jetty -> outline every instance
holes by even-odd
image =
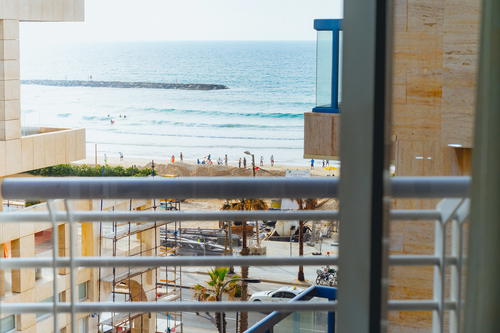
[[[218,84],[183,83],[171,83],[149,82],[135,82],[113,81],[74,80],[22,80],[21,83],[27,85],[40,85],[47,86],[70,87],[85,87],[108,88],[132,88],[155,89],[170,89],[193,90],[218,90],[229,89],[227,86]]]

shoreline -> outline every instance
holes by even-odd
[[[228,166],[215,164],[211,165],[198,165],[196,161],[186,160],[181,161],[177,160],[173,163],[168,162],[164,159],[154,158],[148,158],[126,157],[122,159],[118,157],[107,157],[107,162],[106,164],[103,157],[98,155],[97,164],[102,165],[129,167],[134,166],[142,167],[150,165],[153,160],[159,173],[163,173],[173,176],[252,176],[252,166],[247,164],[247,168],[239,168],[236,162],[229,162]],[[286,170],[298,170],[305,171],[309,170],[311,176],[337,176],[341,173],[338,167],[330,170],[325,169],[320,165],[312,169],[307,166],[288,165],[276,164],[271,167],[269,163],[265,164],[261,167],[256,163],[256,169],[257,176],[284,176]],[[92,156],[80,161],[76,161],[70,164],[84,165],[82,164],[95,165],[95,157]]]

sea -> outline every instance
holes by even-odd
[[[34,86],[22,85],[21,91],[22,125],[28,127],[42,127],[87,128],[87,156],[93,156],[96,143],[99,155],[113,157],[153,158],[158,161],[170,159],[171,154],[178,157],[181,152],[186,160],[196,161],[210,155],[212,159],[223,158],[227,153],[230,163],[235,163],[248,150],[267,164],[272,154],[277,164],[306,165],[307,161],[303,157],[303,113],[311,110],[314,105],[315,93],[315,43],[311,41],[283,42],[213,41],[187,42],[115,42],[55,44],[41,48],[35,45],[21,45],[21,79],[77,80],[225,84],[230,89],[205,91],[183,90]]]

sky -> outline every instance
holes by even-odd
[[[21,23],[21,42],[38,42],[42,41],[59,42],[111,41],[204,40],[314,40],[316,36],[313,27],[313,18],[342,18],[343,0],[86,0],[86,13],[85,22],[57,23],[35,22]]]

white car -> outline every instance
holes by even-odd
[[[249,301],[254,302],[264,301],[269,302],[287,302],[298,295],[305,290],[300,288],[294,287],[282,287],[276,290],[256,292],[251,296]]]

